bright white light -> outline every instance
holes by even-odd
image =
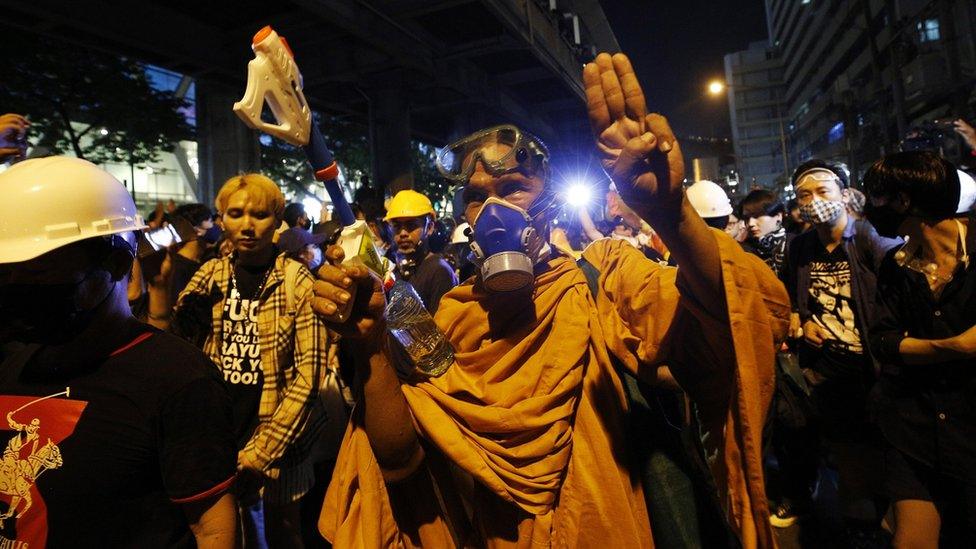
[[[104,136],[109,134],[107,133],[109,133],[107,129],[105,128],[103,128],[99,130],[100,135]]]
[[[587,185],[580,183],[575,183],[570,185],[565,192],[565,196],[567,204],[574,207],[580,207],[589,203],[591,198],[591,190]]]
[[[309,197],[305,197],[302,201],[302,204],[308,217],[314,222],[318,222],[319,220],[322,203],[317,199]]]
[[[718,95],[722,94],[725,90],[726,86],[724,82],[717,80],[708,83],[708,92],[713,95]]]

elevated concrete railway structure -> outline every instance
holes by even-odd
[[[212,198],[214,184],[241,170],[258,168],[257,136],[237,120],[229,107],[243,92],[251,35],[267,23],[288,39],[303,72],[307,97],[314,109],[327,113],[349,115],[369,124],[374,180],[395,189],[411,185],[409,140],[413,138],[439,145],[465,133],[494,123],[513,122],[541,136],[556,153],[578,150],[589,143],[580,68],[598,51],[619,51],[616,39],[597,0],[257,0],[217,1],[148,0],[136,1],[0,0],[4,13],[3,23],[35,33],[52,35],[152,63],[196,79],[200,158],[199,197]]]

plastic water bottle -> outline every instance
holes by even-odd
[[[416,372],[427,377],[437,377],[444,373],[454,362],[454,351],[444,335],[436,325],[413,286],[406,281],[398,281],[392,286],[386,311],[388,330],[393,339],[397,341],[411,362]]]

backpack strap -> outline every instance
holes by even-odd
[[[596,299],[599,293],[599,287],[598,283],[599,279],[599,270],[585,259],[580,258],[577,263],[586,278],[588,287],[593,298]]]

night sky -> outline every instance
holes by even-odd
[[[600,0],[622,50],[631,58],[648,100],[649,109],[667,115],[677,135],[731,136],[726,97],[714,98],[706,94],[705,87],[709,80],[724,77],[724,54],[748,48],[749,42],[767,39],[764,0],[678,0],[664,1],[642,0]]]

